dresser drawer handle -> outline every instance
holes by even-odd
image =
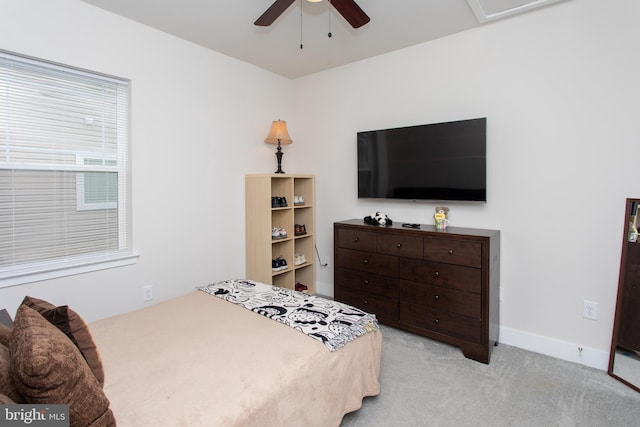
[[[403,247],[402,246],[402,244],[401,243],[397,243],[396,247],[399,248]]]
[[[363,262],[365,265],[369,263],[368,259],[365,259]]]
[[[364,300],[363,302],[366,306],[368,304],[368,300]]]
[[[454,254],[454,250],[452,249],[451,248],[448,252],[449,255],[453,255]]]
[[[438,325],[439,323],[439,319],[434,319],[434,324]]]
[[[369,280],[364,280],[364,284],[367,285],[370,283]]]
[[[352,240],[356,243],[359,242],[359,238],[357,237],[356,237]]]
[[[434,278],[438,278],[439,277],[439,273],[440,272],[436,271],[433,276]]]
[[[438,301],[439,299],[439,295],[435,295],[434,298],[435,301]]]

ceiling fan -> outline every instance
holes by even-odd
[[[353,28],[358,28],[364,25],[370,21],[370,19],[360,7],[356,4],[354,0],[328,0],[331,5],[346,19]],[[269,26],[296,1],[294,0],[276,0],[253,24],[257,26]],[[321,0],[310,0],[308,1],[316,2]]]

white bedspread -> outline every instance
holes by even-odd
[[[381,347],[381,331],[368,333],[335,352],[328,352],[324,345],[284,325],[200,291],[195,292],[133,312],[92,323],[90,328],[101,355],[105,370],[105,390],[119,426],[261,426],[311,426],[325,427],[338,426],[344,414],[359,408],[363,397],[378,394]]]

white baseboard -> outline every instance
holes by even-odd
[[[501,326],[499,333],[499,342],[505,344],[564,360],[607,371],[608,367],[609,357],[609,352],[569,342]]]
[[[500,325],[499,338],[499,343],[505,344],[564,360],[584,365],[605,371],[608,369],[609,357],[609,352],[589,347],[582,346],[582,350],[580,352],[580,345],[575,343],[568,342],[506,327]],[[316,282],[317,294],[333,297],[333,285],[324,283]]]

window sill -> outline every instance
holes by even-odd
[[[32,270],[28,271],[8,271],[0,272],[0,289],[3,288],[52,279],[113,268],[136,264],[140,255],[135,252],[133,253],[116,255],[99,259],[93,259],[54,265],[47,267],[41,268],[36,271]]]

